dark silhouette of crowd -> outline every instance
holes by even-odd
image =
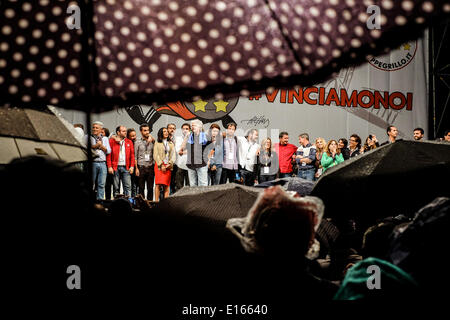
[[[0,170],[2,201],[10,204],[2,209],[3,224],[7,230],[6,265],[17,292],[30,292],[43,286],[53,293],[63,290],[67,295],[78,294],[65,289],[66,267],[76,263],[83,271],[83,292],[104,292],[157,290],[159,299],[175,302],[213,297],[219,300],[252,298],[294,303],[299,299],[317,299],[327,301],[333,299],[396,298],[427,298],[438,296],[441,287],[448,284],[445,274],[445,265],[440,260],[445,254],[448,237],[450,198],[441,197],[409,214],[390,214],[359,224],[350,218],[339,221],[327,213],[320,221],[312,216],[299,220],[296,209],[309,214],[316,209],[291,207],[289,203],[294,200],[277,191],[274,199],[286,197],[285,204],[277,207],[266,203],[254,230],[256,242],[265,249],[260,252],[249,252],[231,232],[225,232],[226,220],[219,223],[223,232],[215,232],[210,223],[178,208],[151,206],[140,193],[139,200],[146,205],[135,211],[129,198],[119,196],[106,206],[96,203],[91,187],[91,178],[76,166],[40,157],[30,157],[14,160]],[[302,150],[295,149],[289,159],[291,165],[299,158],[298,166],[317,172],[315,165],[319,153],[334,152],[347,143],[343,138],[324,147],[321,141],[314,153],[305,148],[312,148],[306,133],[300,136]],[[361,140],[352,135],[349,157],[356,152],[367,152],[376,147],[377,142],[371,144],[368,137],[365,146],[361,146]],[[171,163],[168,146],[163,143],[169,138],[168,131],[164,128],[158,138],[161,148],[161,162]],[[370,288],[368,268],[378,267],[382,289]],[[191,139],[192,144],[202,144],[209,137],[200,135]],[[229,212],[229,218],[244,217],[248,212]],[[189,140],[187,135],[178,151],[181,155]],[[280,187],[270,187],[261,193],[272,192]],[[197,183],[204,178],[197,169]],[[28,273],[29,267],[40,275],[37,280],[35,273]],[[247,140],[250,151],[254,142]],[[313,257],[309,255],[313,247],[316,251]],[[284,153],[279,151],[278,156],[282,159]],[[147,143],[154,143],[148,136]]]

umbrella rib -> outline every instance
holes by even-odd
[[[40,137],[36,129],[35,130],[35,126],[28,114],[26,110],[27,109],[23,110],[23,114],[24,114],[28,121],[29,124],[30,122],[31,128],[30,128],[33,132],[35,137],[37,137],[36,141],[37,140],[41,138]],[[33,140],[32,138],[31,140]]]
[[[62,160],[60,155],[58,153],[56,149],[54,148],[53,143],[49,143],[50,148],[52,149],[60,160]]]
[[[287,43],[289,47],[289,48],[293,54],[296,61],[301,67],[301,71],[306,69],[302,62],[293,46],[291,39],[283,32],[282,24],[278,17],[275,13],[270,6],[269,1],[270,0],[264,0],[264,1],[268,8],[271,13],[272,18],[276,21],[276,22],[281,34]]]
[[[20,158],[22,158],[22,153],[21,155],[20,149],[15,138],[13,140],[17,148]]]
[[[15,139],[21,139],[26,140],[39,142],[46,143],[52,143],[69,146],[81,148],[79,149],[87,149],[87,147],[86,147],[81,144],[78,145],[69,143],[60,142],[58,141],[41,139],[24,137],[12,137]],[[11,136],[10,135],[0,134],[0,137],[4,137],[11,138]]]
[[[89,45],[89,38],[90,34],[94,38],[95,31],[96,29],[92,19],[94,10],[94,5],[92,0],[87,1],[80,1],[81,11],[83,13],[81,21],[83,31],[81,37],[82,43],[83,53],[81,57],[82,63],[82,74],[81,83],[85,87],[87,91],[87,95],[94,96],[98,93],[98,68],[96,63],[90,62],[88,58],[89,54],[92,54],[93,62],[97,56],[95,45]],[[91,106],[89,102],[86,112],[91,110]]]

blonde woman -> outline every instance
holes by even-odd
[[[324,172],[329,168],[338,164],[344,161],[344,160],[343,156],[338,147],[338,143],[334,140],[330,140],[327,144],[321,160],[321,164],[323,168],[323,172]]]
[[[158,132],[158,137],[154,147],[153,155],[155,162],[155,201],[159,201],[160,193],[160,186],[163,186],[164,190],[164,198],[168,197],[169,195],[171,176],[171,172],[173,169],[173,165],[176,159],[175,148],[173,143],[168,139],[169,135],[167,128],[161,128]]]
[[[315,140],[316,154],[316,158],[315,165],[316,169],[315,178],[317,179],[321,176],[323,169],[321,163],[322,156],[325,151],[326,143],[325,139],[320,137]]]

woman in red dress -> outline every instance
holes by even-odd
[[[175,161],[175,150],[174,145],[168,138],[169,134],[167,128],[161,128],[158,132],[157,141],[154,147],[153,155],[155,162],[155,201],[159,201],[160,193],[160,186],[163,186],[164,190],[164,198],[169,197],[169,190],[171,178],[171,172],[173,169],[173,164]]]

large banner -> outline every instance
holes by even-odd
[[[427,56],[427,38],[408,42],[386,55],[377,57],[367,57],[368,63],[358,67],[350,67],[339,72],[333,79],[311,87],[296,88],[291,90],[277,89],[269,90],[264,94],[227,100],[198,100],[194,102],[175,102],[162,106],[135,106],[92,116],[94,120],[101,120],[112,132],[119,124],[138,130],[140,124],[146,122],[152,126],[154,136],[158,129],[170,123],[175,123],[179,129],[183,123],[198,118],[205,123],[206,130],[212,122],[222,126],[231,121],[238,124],[238,133],[242,134],[249,129],[254,128],[260,129],[260,139],[268,135],[277,141],[279,132],[288,131],[291,143],[297,143],[297,136],[302,133],[309,133],[311,140],[321,136],[327,140],[332,139],[347,138],[355,132],[364,140],[369,134],[375,134],[380,142],[386,141],[386,126],[395,125],[399,131],[399,138],[412,139],[414,127],[423,127],[427,138],[428,127]],[[71,123],[84,122],[85,114],[75,111],[59,110]]]

